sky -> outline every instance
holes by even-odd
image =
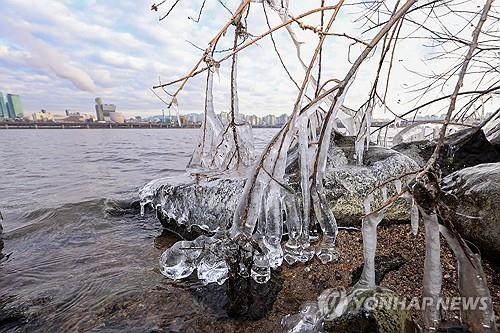
[[[134,0],[2,0],[0,26],[0,92],[20,94],[26,114],[44,109],[56,113],[62,113],[67,109],[93,113],[95,97],[102,97],[105,103],[113,103],[127,116],[160,114],[165,104],[151,93],[150,88],[159,82],[165,82],[184,76],[203,53],[191,44],[204,48],[216,32],[231,16],[216,0],[207,0],[199,24],[187,18],[197,16],[202,0],[182,0],[167,18],[160,22],[159,18],[174,1],[167,1],[167,5],[158,12],[150,11],[152,1]],[[240,53],[238,77],[240,108],[242,113],[259,115],[290,113],[297,91],[282,68],[268,38]],[[399,60],[395,66],[390,97],[398,109],[405,86],[416,81],[407,68],[427,68],[432,71],[426,60],[431,50],[416,46],[398,49]],[[340,38],[331,38],[326,45],[324,77],[341,77],[349,67],[348,50],[350,41]],[[190,80],[178,98],[180,113],[203,112],[205,75],[200,75]],[[217,112],[227,111],[229,104],[229,62],[223,63],[214,83],[215,108]],[[293,76],[299,81],[304,71],[294,57],[295,51],[286,32],[282,31],[274,35],[279,49]],[[347,6],[335,23],[334,29],[355,34],[364,26],[358,21],[360,9]],[[366,96],[370,81],[369,68],[357,74],[364,78],[352,88],[347,98],[353,106],[362,102]],[[261,5],[253,4],[249,17],[248,31],[255,36],[264,32],[266,27]],[[296,27],[300,39],[303,43],[304,58],[308,59],[318,38],[315,34],[302,31]],[[307,9],[307,1],[292,1],[291,10],[298,14]],[[233,36],[227,36],[220,42],[220,48],[229,47]],[[350,49],[352,58],[362,50],[361,45],[355,45]],[[237,8],[238,0],[222,0],[230,8]],[[275,14],[268,10],[272,26],[280,23]],[[312,16],[308,22],[315,22],[317,17]]]

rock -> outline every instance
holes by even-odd
[[[396,252],[394,252],[389,255],[385,256],[375,256],[375,281],[376,285],[380,285],[381,282],[387,273],[398,270],[408,261],[402,255]],[[364,265],[363,263],[361,266],[359,266],[352,271],[352,278],[351,287],[360,279]]]
[[[484,163],[492,163],[500,161],[500,155],[496,148],[488,141],[483,131],[473,128],[460,131],[447,137],[445,141],[443,152],[438,162],[439,162],[443,176],[448,175],[454,171]],[[436,146],[436,141],[416,141],[412,142],[397,144],[393,149],[411,158],[421,166],[423,166],[431,156]]]
[[[367,333],[408,332],[415,332],[415,326],[412,321],[409,311],[385,306],[377,306],[381,304],[392,304],[393,299],[398,295],[389,290],[378,287],[374,289],[358,291],[353,297],[347,306],[347,310],[341,316],[331,320],[327,317],[323,324],[324,331],[331,333],[361,333],[365,332]]]
[[[18,331],[20,326],[28,320],[26,315],[27,309],[24,307],[12,307],[8,304],[14,301],[15,297],[13,296],[4,295],[0,300],[0,331],[4,332],[11,331]]]
[[[391,149],[372,145],[364,154],[364,162],[362,166],[357,166],[354,160],[355,155],[353,138],[339,138],[335,145],[330,145],[334,149],[343,149],[338,154],[343,154],[347,161],[334,167],[329,164],[324,181],[326,195],[339,226],[360,226],[364,210],[362,203],[367,194],[375,187],[389,180],[397,178],[406,173],[416,170],[418,166],[415,162],[406,156]],[[384,220],[391,222],[409,221],[409,206],[405,200],[399,200],[387,209]],[[374,207],[379,206],[383,201],[380,191],[376,191]],[[387,186],[389,197],[397,193],[393,184]],[[336,158],[337,161],[342,161],[342,158]]]
[[[264,284],[260,284],[256,282],[250,277],[246,278],[239,276],[232,276],[228,279],[227,288],[228,302],[225,307],[227,312],[230,317],[240,320],[258,320],[266,316],[271,310],[282,287],[283,281],[279,271],[273,271],[270,280]]]
[[[150,200],[152,205],[156,207],[158,215],[163,227],[189,239],[193,239],[203,232],[215,232],[220,228],[224,228],[231,220],[245,182],[244,178],[239,177],[215,179],[197,184],[190,177],[186,177],[181,180],[168,178],[154,180],[141,189],[140,196],[142,200]],[[195,235],[190,235],[193,231]]]
[[[226,283],[219,285],[215,283],[209,284],[201,287],[193,288],[190,290],[197,302],[203,304],[203,308],[210,309],[210,313],[218,319],[222,319],[233,318],[239,321],[253,321],[261,319],[267,315],[272,309],[278,295],[282,288],[283,280],[279,270],[272,272],[271,278],[266,284],[259,284],[249,277],[243,277],[236,274],[230,276]]]
[[[486,133],[487,138],[489,141],[497,150],[500,154],[500,120],[497,120],[497,123],[489,129]]]
[[[158,215],[164,227],[170,229],[179,234],[187,233],[179,229],[186,228],[188,237],[193,238],[188,234],[193,230],[193,226],[197,226],[201,232],[213,232],[225,227],[230,223],[245,183],[245,177],[227,177],[197,183],[191,179],[182,180],[176,179],[163,179],[152,181],[143,188],[140,193],[141,200],[150,204],[158,209]],[[361,166],[355,166],[353,138],[336,136],[329,153],[329,160],[324,182],[327,198],[340,226],[359,226],[361,217],[364,213],[362,202],[369,191],[381,183],[417,169],[418,165],[408,157],[391,149],[373,146],[365,153],[365,163]],[[400,200],[387,210],[386,219],[392,222],[409,221],[409,207],[406,201]],[[297,164],[292,164],[289,168],[292,187],[298,188],[297,179]],[[395,185],[388,185],[388,196],[395,194]],[[376,191],[376,204],[382,203],[381,191]]]
[[[457,212],[452,217],[455,227],[464,238],[474,243],[480,250],[483,256],[490,258],[499,265],[498,259],[500,256],[500,163],[488,163],[466,168],[451,174],[443,179],[442,189],[446,192],[445,201],[448,206],[451,210]]]

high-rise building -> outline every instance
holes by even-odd
[[[23,116],[23,110],[21,102],[20,97],[19,95],[11,94],[7,94],[7,105],[9,116],[9,118],[22,118]]]
[[[116,110],[116,105],[112,104],[103,104],[102,99],[99,97],[95,99],[96,105],[95,104],[97,119],[99,121],[110,121],[111,119],[111,113],[115,112]]]
[[[36,112],[32,114],[32,117],[33,121],[38,122],[45,122],[54,121],[54,116],[53,114],[42,109],[40,112]]]
[[[285,124],[288,120],[288,116],[287,114],[283,114],[279,116],[276,119],[276,124],[277,126],[281,126]]]
[[[5,101],[4,100],[3,95],[0,91],[0,118],[6,118],[8,117],[5,105]]]

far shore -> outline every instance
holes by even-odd
[[[176,129],[195,128],[199,128],[200,124],[186,124],[181,127],[176,124],[158,123],[108,123],[90,122],[86,123],[82,122],[81,123],[69,122],[40,122],[18,121],[13,122],[0,122],[0,130],[5,129]],[[277,125],[275,126],[251,126],[254,128],[281,128],[283,125]],[[371,127],[378,127],[386,125],[386,122],[374,122]],[[339,124],[339,128],[343,128],[342,124]]]

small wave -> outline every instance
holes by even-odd
[[[42,208],[27,212],[22,214],[16,224],[20,226],[3,235],[5,240],[14,237],[35,233],[41,229],[49,227],[51,229],[57,230],[76,221],[84,222],[93,216],[101,218],[112,217],[117,217],[127,215],[139,215],[140,209],[140,205],[138,199],[122,200],[117,200],[102,198],[73,203],[67,203],[57,207],[52,207]]]
[[[89,160],[88,162],[95,163],[104,162],[123,163],[140,163],[143,161],[142,160],[135,158],[128,158],[112,156],[106,156],[108,157],[104,157],[96,159]]]

